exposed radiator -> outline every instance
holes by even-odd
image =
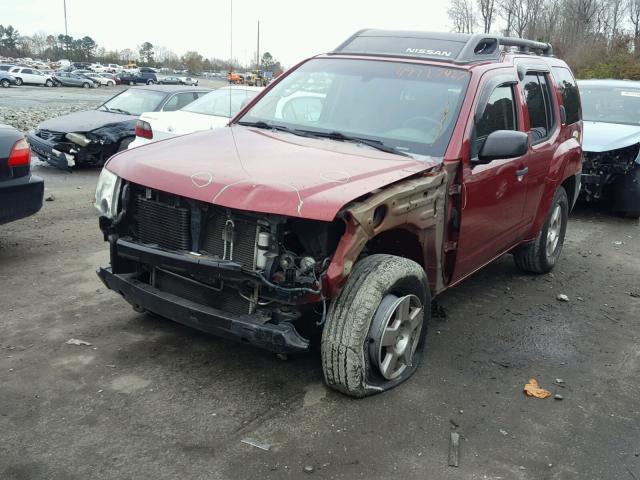
[[[161,202],[138,196],[135,203],[135,216],[137,228],[137,236],[139,241],[146,244],[157,245],[165,249],[178,250],[191,250],[190,221],[190,212],[188,208],[174,206]]]
[[[244,218],[235,216],[231,217],[226,216],[223,212],[217,211],[212,215],[208,217],[204,249],[208,254],[217,256],[229,260],[233,260],[252,270],[255,266],[256,244],[256,238],[258,226],[256,219]],[[233,238],[233,248],[231,248],[231,242],[227,241],[225,250],[225,238]]]

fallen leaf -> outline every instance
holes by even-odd
[[[552,393],[540,387],[536,379],[535,378],[531,378],[528,383],[524,386],[524,392],[529,396],[537,398],[542,399],[549,397],[553,394]]]

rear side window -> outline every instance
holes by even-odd
[[[566,113],[566,123],[571,124],[577,122],[581,119],[581,110],[578,89],[574,78],[570,71],[566,68],[560,67],[553,67],[552,71],[555,79],[560,89]]]
[[[545,74],[539,73],[527,73],[523,81],[524,92],[530,120],[530,128],[533,143],[539,142],[548,138],[553,130],[555,122],[550,86]]]

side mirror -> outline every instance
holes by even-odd
[[[482,146],[481,150],[478,154],[478,159],[475,163],[485,164],[497,159],[504,159],[520,157],[527,153],[529,146],[529,138],[528,134],[523,132],[510,130],[497,130],[488,135]]]

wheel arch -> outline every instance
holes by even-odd
[[[323,286],[328,297],[336,297],[344,286],[354,266],[366,248],[374,248],[375,253],[386,253],[413,260],[424,268],[432,290],[437,292],[442,281],[441,256],[441,248],[443,244],[447,182],[448,173],[442,169],[436,172],[406,179],[375,193],[364,199],[347,206],[338,215],[345,223],[345,232],[340,239],[326,274]]]

